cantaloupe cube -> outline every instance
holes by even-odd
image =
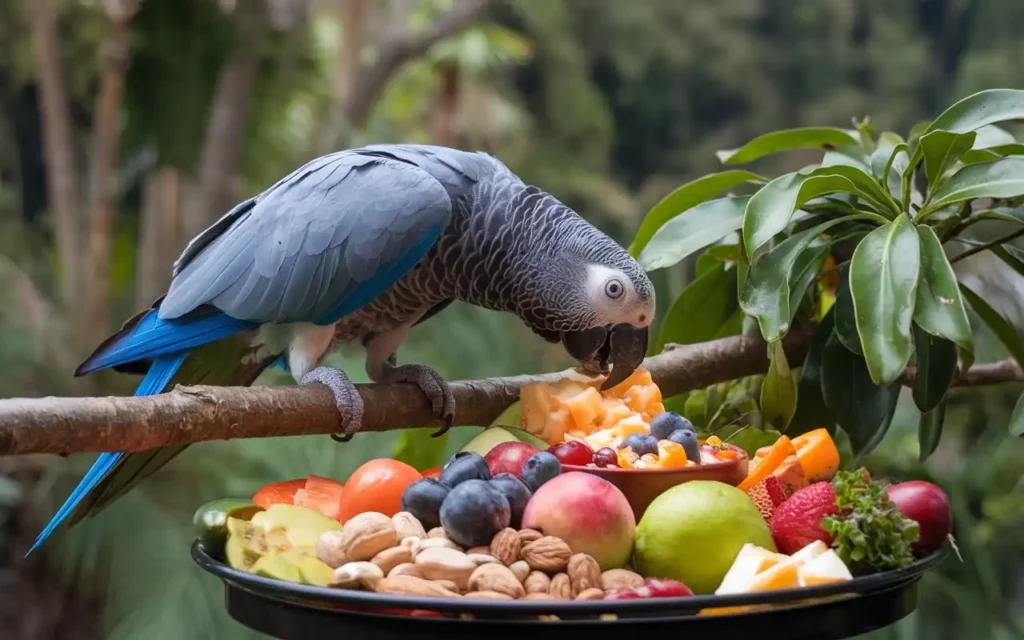
[[[565,433],[570,430],[574,429],[574,425],[571,414],[565,409],[560,409],[549,414],[541,434],[535,434],[549,444],[554,444],[563,441]]]
[[[648,413],[650,405],[661,403],[662,397],[660,389],[652,383],[640,386],[633,386],[626,391],[623,397],[627,405],[634,411],[641,414]]]
[[[599,426],[600,429],[606,429],[614,427],[619,421],[628,417],[634,413],[632,409],[621,399],[605,397],[603,401],[605,411],[604,416]]]
[[[610,429],[600,429],[586,436],[585,440],[590,447],[595,451],[606,447],[614,449],[618,446],[619,441]]]
[[[782,562],[789,560],[787,556],[747,543],[742,548],[715,593],[717,595],[733,594],[746,592],[756,576],[762,572]]]
[[[642,367],[638,367],[629,377],[617,385],[606,391],[605,394],[611,397],[623,397],[633,386],[643,386],[653,384],[653,380],[649,371]]]
[[[520,392],[521,427],[528,432],[539,437],[544,438],[543,434],[549,417],[552,412],[552,401],[551,386],[541,383],[534,383],[523,386]]]
[[[826,552],[829,551],[829,547],[825,543],[820,540],[816,540],[813,542],[808,544],[797,552],[793,554],[790,558],[806,563]]]
[[[605,409],[602,396],[598,390],[592,387],[586,387],[575,394],[563,399],[563,404],[572,416],[576,429],[589,433],[596,429],[604,416]]]
[[[616,437],[623,439],[629,435],[634,434],[642,434],[650,432],[650,427],[639,414],[634,413],[618,422],[611,430]]]
[[[803,565],[802,561],[790,558],[757,574],[750,583],[746,592],[759,592],[798,587],[799,583],[798,572]]]
[[[787,498],[798,490],[808,486],[809,482],[804,473],[804,469],[797,455],[793,454],[787,457],[778,468],[770,473],[780,481],[784,494]]]
[[[851,580],[852,576],[847,567],[833,549],[827,549],[826,551],[818,555],[799,568],[798,577],[800,586],[816,586]]]

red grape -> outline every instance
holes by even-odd
[[[692,596],[693,592],[684,584],[675,580],[667,579],[649,578],[645,580],[645,585],[650,591],[652,597],[671,597]]]
[[[618,467],[618,455],[613,449],[605,447],[606,448],[599,449],[593,456],[593,462],[599,467]]]
[[[584,466],[590,463],[594,460],[594,452],[585,442],[579,441],[568,441],[556,444],[549,448],[548,452],[554,455],[562,464]]]

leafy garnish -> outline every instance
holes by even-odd
[[[822,526],[833,538],[832,547],[854,575],[862,575],[905,567],[913,561],[912,545],[918,541],[920,534],[918,523],[904,516],[886,493],[884,484],[872,480],[864,468],[853,471],[839,471],[832,482],[835,491],[839,515],[827,517],[822,520]]]

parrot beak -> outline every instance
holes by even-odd
[[[611,372],[601,386],[602,390],[613,387],[628,378],[643,362],[648,347],[648,329],[627,324],[619,324],[606,327],[598,327],[576,332],[562,332],[561,340],[568,353],[582,363],[584,369],[593,373],[608,373],[610,364]]]

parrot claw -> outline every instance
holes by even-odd
[[[425,365],[409,364],[394,366],[393,361],[389,361],[385,366],[384,381],[391,383],[408,383],[416,385],[426,396],[432,407],[433,413],[441,424],[441,428],[431,436],[438,437],[446,433],[453,423],[455,401],[450,387],[440,374]]]
[[[363,416],[363,401],[357,389],[344,372],[333,367],[319,366],[309,371],[301,378],[300,383],[304,385],[314,383],[322,384],[330,389],[334,397],[337,408],[341,417],[341,430],[337,433],[331,434],[331,438],[339,442],[348,442],[361,429]]]

